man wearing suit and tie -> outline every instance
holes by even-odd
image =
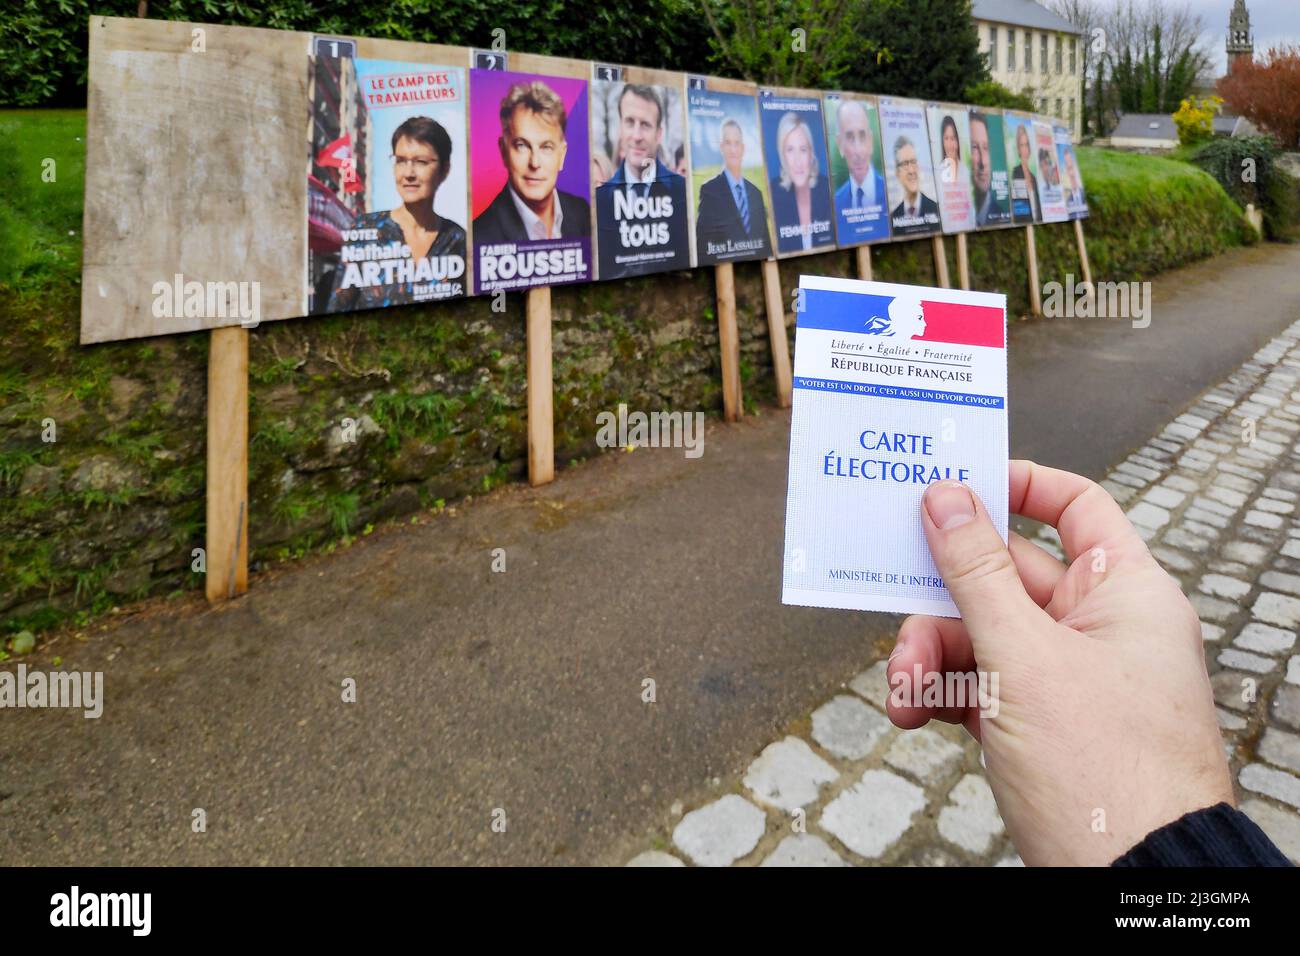
[[[624,159],[611,178],[596,188],[599,270],[599,279],[619,278],[666,270],[689,268],[685,178],[660,161],[659,153],[665,129],[663,102],[658,92],[651,86],[627,84],[617,100],[620,129],[619,152]]]
[[[720,144],[724,165],[723,171],[702,185],[696,223],[697,257],[701,265],[739,259],[766,258],[771,255],[766,208],[761,191],[742,176],[745,147],[743,134],[738,121],[728,118],[722,122]]]
[[[849,176],[834,194],[838,239],[842,244],[888,239],[888,224],[883,214],[887,202],[884,177],[873,167],[875,142],[866,106],[858,101],[845,99],[840,101],[837,111],[836,145],[848,168]]]
[[[473,220],[473,239],[476,246],[590,236],[590,207],[588,201],[556,189],[567,149],[565,134],[567,112],[561,98],[544,82],[534,81],[513,85],[500,106],[501,135],[499,146],[508,181],[488,207]]]
[[[915,146],[907,136],[899,135],[894,148],[895,175],[904,192],[903,200],[891,212],[893,235],[926,234],[938,231],[941,224],[937,203],[921,191],[920,168]]]

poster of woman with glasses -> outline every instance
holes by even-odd
[[[465,72],[463,68],[357,58],[316,56],[312,66],[313,143],[309,190],[309,298],[312,313],[351,311],[466,296],[467,174]]]

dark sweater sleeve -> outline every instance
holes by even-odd
[[[1220,867],[1253,866],[1287,867],[1293,865],[1249,817],[1224,802],[1188,813],[1179,819],[1148,834],[1143,840],[1112,863],[1116,867],[1161,867],[1194,866]]]

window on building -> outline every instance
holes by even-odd
[[[989,47],[988,51],[989,59],[989,66],[991,70],[998,70],[998,58],[999,28],[992,25],[989,29]]]
[[[1077,38],[1071,38],[1069,52],[1069,71],[1070,75],[1075,75],[1077,63],[1076,57],[1077,47]]]
[[[1055,72],[1059,75],[1063,73],[1063,42],[1062,37],[1058,35],[1055,39]]]
[[[1058,97],[1055,100],[1055,111],[1054,116],[1058,118],[1063,115],[1063,102],[1062,98]]]
[[[1027,30],[1024,33],[1024,49],[1025,53],[1024,62],[1024,70],[1031,73],[1033,68],[1032,63],[1033,55],[1032,36],[1031,32]]]
[[[1049,71],[1049,63],[1048,59],[1049,43],[1049,38],[1045,33],[1040,36],[1040,72],[1046,75]]]
[[[1039,112],[1045,114],[1048,109],[1048,97],[1039,97]]]
[[[1008,29],[1008,36],[1007,61],[1007,70],[1011,72],[1016,70],[1016,43],[1017,31],[1014,29]]]
[[[1071,130],[1073,131],[1075,123],[1075,97],[1070,97],[1068,101],[1068,124]]]

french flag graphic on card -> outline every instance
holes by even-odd
[[[922,494],[929,483],[949,479],[965,482],[978,494],[1005,541],[1008,523],[1008,465],[1006,303],[1002,295],[803,275],[799,286],[782,600],[785,604],[959,617],[929,552],[921,521]]]

